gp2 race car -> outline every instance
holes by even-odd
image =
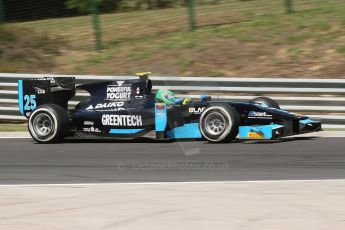
[[[190,139],[205,139],[210,142],[215,143],[230,142],[235,139],[252,139],[256,140],[273,139],[304,133],[321,131],[321,123],[310,119],[305,116],[299,115],[282,110],[274,100],[266,97],[259,97],[247,102],[219,101],[213,101],[207,96],[201,96],[199,101],[169,104],[157,100],[155,96],[151,91],[152,83],[147,73],[141,73],[136,79],[116,80],[80,85],[76,87],[75,79],[63,77],[59,78],[51,77],[18,81],[19,110],[28,120],[28,129],[33,139],[40,143],[55,143],[66,137],[89,137],[127,139],[133,139],[141,137],[147,137],[159,140]],[[68,109],[68,102],[75,96],[76,88],[90,92],[90,97],[86,100],[81,101],[72,109]]]

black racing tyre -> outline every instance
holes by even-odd
[[[250,101],[250,102],[255,103],[262,104],[260,105],[267,106],[273,108],[280,109],[280,107],[278,103],[274,100],[268,97],[257,97]]]
[[[35,110],[34,110],[29,118],[28,127],[29,132],[33,139],[39,143],[55,143],[60,141],[69,133],[70,129],[70,119],[67,110],[58,105],[54,104],[47,104],[40,106]]]
[[[226,104],[215,104],[205,109],[205,111],[201,114],[200,119],[199,127],[203,137],[212,143],[219,143],[230,142],[238,136],[240,121],[240,117],[236,110],[232,107]]]

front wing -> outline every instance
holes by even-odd
[[[299,120],[298,127],[293,128],[288,125],[275,124],[267,125],[245,126],[239,126],[239,139],[274,139],[283,137],[288,136],[296,135],[305,133],[321,131],[321,122],[308,119]],[[291,130],[295,130],[292,133]]]

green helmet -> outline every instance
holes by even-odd
[[[175,98],[174,93],[170,91],[165,89],[160,89],[162,90],[158,90],[156,94],[156,99],[167,104],[174,104],[175,102]]]

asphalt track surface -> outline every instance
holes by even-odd
[[[345,179],[345,138],[288,138],[282,141],[245,142],[226,144],[211,144],[201,141],[196,142],[192,141],[165,143],[158,143],[143,141],[132,142],[122,141],[68,140],[60,144],[39,145],[35,143],[30,139],[0,139],[0,184],[34,184],[130,182],[163,182],[176,181],[180,182],[199,181],[275,180]]]

